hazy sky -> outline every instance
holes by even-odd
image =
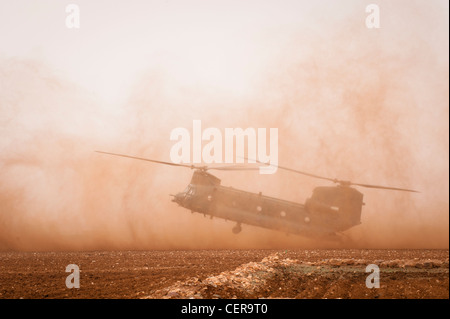
[[[0,249],[80,249],[296,247],[303,242],[297,238],[249,227],[239,237],[231,234],[232,223],[193,214],[171,202],[169,195],[186,188],[192,171],[104,156],[93,151],[100,150],[168,160],[171,147],[170,132],[177,127],[191,128],[193,119],[201,119],[204,127],[279,128],[279,164],[315,174],[363,183],[418,189],[420,194],[364,189],[363,224],[351,230],[358,243],[367,247],[448,247],[449,217],[449,104],[448,99],[449,17],[447,0],[395,1],[356,0],[288,1],[263,0],[259,1],[83,1],[18,0],[0,2]],[[303,203],[315,187],[330,184],[279,171],[271,176],[238,172],[217,174],[225,185]],[[66,28],[66,5],[76,3],[80,9],[80,29]],[[380,9],[380,29],[366,28],[366,5],[376,3]]]
[[[8,57],[20,57],[37,58],[49,64],[55,71],[89,90],[108,102],[116,102],[126,97],[130,87],[143,70],[151,68],[162,70],[181,85],[195,85],[218,87],[233,95],[244,96],[266,68],[266,63],[281,53],[293,33],[325,34],[347,23],[353,23],[363,28],[366,17],[365,7],[370,3],[380,3],[382,29],[391,31],[395,35],[408,31],[408,25],[403,25],[402,12],[385,1],[275,1],[271,0],[231,1],[182,0],[120,1],[58,1],[54,0],[32,1],[19,0],[15,1],[3,1],[0,5],[0,55]],[[65,24],[66,15],[65,8],[68,3],[76,3],[80,9],[80,29],[68,29]],[[448,1],[412,1],[412,5],[432,6],[435,11],[443,10],[448,18]],[[441,42],[442,36],[429,37],[430,45],[446,47]],[[421,21],[408,20],[412,28]],[[446,59],[446,54],[443,50],[439,58]],[[448,30],[441,29],[448,36]]]
[[[266,30],[304,24],[309,15],[318,16],[314,11],[321,10],[321,6],[292,1],[284,4],[274,1],[157,1],[78,1],[80,12],[80,30],[68,29],[65,25],[66,16],[65,7],[69,2],[59,1],[30,1],[2,2],[0,14],[0,52],[7,56],[32,57],[42,59],[66,76],[96,93],[109,101],[124,97],[131,83],[141,71],[150,68],[163,69],[181,83],[206,85],[210,83],[241,93],[267,55],[277,48],[265,45],[261,36]],[[275,39],[274,46],[282,39]]]

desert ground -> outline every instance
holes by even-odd
[[[175,251],[100,251],[78,252],[0,252],[0,299],[67,299],[72,298],[113,299],[176,299],[193,298],[197,299],[296,298],[312,298],[316,299],[331,298],[355,299],[410,298],[414,299],[449,298],[449,250],[363,250],[359,249],[323,250],[197,250]],[[65,271],[68,264],[76,264],[80,270],[80,288],[66,288],[66,277],[71,274]],[[365,270],[370,263],[379,266],[379,288],[366,288],[366,278],[371,274]]]

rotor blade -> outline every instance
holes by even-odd
[[[330,181],[343,185],[349,185],[347,186],[354,185],[369,188],[373,188],[391,190],[403,191],[420,193],[419,191],[408,189],[392,187],[382,186],[376,185],[364,184],[349,182],[341,180],[328,178],[308,173],[281,166],[277,165],[269,164],[258,161],[259,160],[252,160],[262,164],[263,164],[280,168],[289,171],[297,173],[316,178]]]
[[[336,183],[339,182],[338,180],[320,176],[304,172],[281,166],[268,163],[260,162],[259,160],[251,159],[250,159],[259,163],[262,164],[275,167],[282,169],[300,174],[306,175],[307,176],[325,180],[331,181]],[[249,160],[248,158],[244,158],[248,160]]]
[[[304,172],[281,166],[269,164],[269,165],[277,167],[282,169],[300,174],[306,175],[307,176],[316,178],[331,181],[337,183],[339,182],[339,180],[325,177]]]
[[[420,193],[419,191],[408,189],[398,188],[392,187],[380,186],[376,185],[362,184],[356,183],[352,183],[350,184],[355,185],[368,188],[375,188],[380,189],[395,190],[402,191],[413,192]]]
[[[231,171],[236,170],[234,171],[251,170],[259,170],[259,167],[251,167],[239,166],[233,165],[235,166],[231,166],[213,167],[207,167],[208,170],[216,170]]]
[[[161,161],[143,158],[126,155],[113,153],[106,152],[100,151],[96,151],[94,152],[100,153],[117,156],[135,159],[152,162],[162,164],[173,166],[178,166],[185,167],[193,169],[199,167],[197,167],[193,165],[179,164]]]
[[[342,180],[327,178],[307,173],[299,171],[284,167],[278,166],[280,168],[290,171],[313,177],[331,181],[335,183],[341,184],[354,185],[363,187],[368,188],[373,188],[391,190],[403,191],[420,193],[419,191],[408,189],[392,187],[375,185],[365,184],[356,183],[343,181]]]

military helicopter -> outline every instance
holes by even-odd
[[[351,186],[411,192],[419,192],[415,190],[357,183],[324,177],[277,165],[278,168],[302,175],[333,182],[337,186],[321,186],[314,189],[310,198],[303,204],[263,195],[259,193],[253,193],[221,185],[221,180],[207,171],[210,170],[254,170],[259,168],[240,166],[224,166],[214,167],[180,164],[107,152],[95,151],[100,153],[140,160],[167,165],[194,169],[193,175],[189,184],[184,191],[173,195],[172,201],[189,210],[193,213],[195,212],[236,222],[232,230],[236,235],[242,231],[241,225],[246,224],[318,239],[339,240],[342,232],[360,224],[363,201],[363,194]],[[256,161],[261,164],[272,165]]]

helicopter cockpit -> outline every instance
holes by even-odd
[[[171,200],[183,206],[184,206],[188,200],[189,202],[195,194],[195,187],[191,184],[189,184],[185,189],[184,191],[176,194],[177,195],[171,195],[175,197]]]
[[[190,198],[194,196],[195,194],[195,189],[196,191],[195,187],[190,184],[191,185],[188,185],[184,192],[185,193],[185,197]]]

